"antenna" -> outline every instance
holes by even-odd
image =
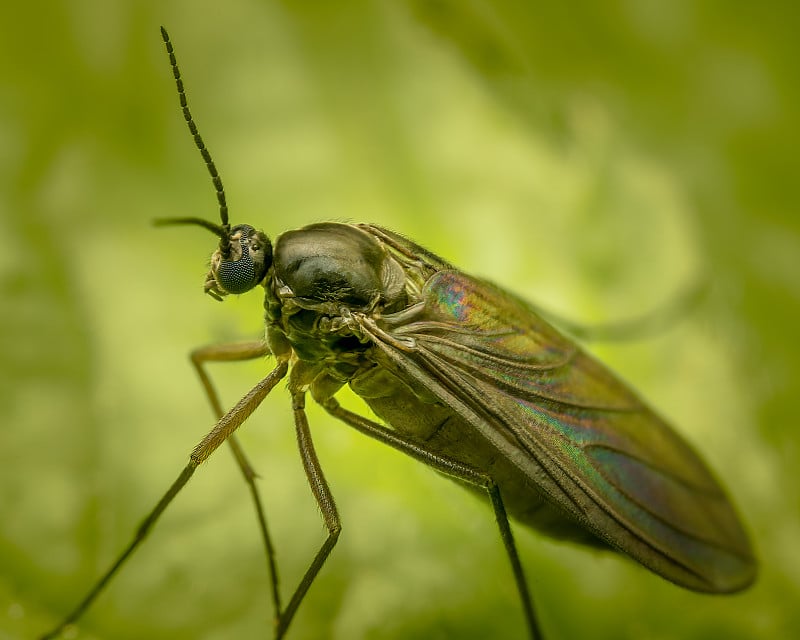
[[[189,108],[186,94],[174,51],[169,35],[162,25],[161,33],[169,58],[175,81],[183,116],[192,136],[196,146],[200,152],[210,175],[216,192],[222,226],[223,233],[216,232],[220,237],[220,252],[223,258],[227,260],[231,257],[230,228],[228,217],[228,210],[222,181],[210,154],[199,132]],[[211,229],[214,223],[207,223],[201,225]],[[195,220],[194,224],[199,224]]]

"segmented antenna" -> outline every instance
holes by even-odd
[[[175,81],[183,116],[192,136],[196,146],[199,150],[209,172],[216,192],[223,232],[220,236],[220,253],[224,259],[229,259],[231,254],[230,235],[230,227],[228,217],[228,210],[222,181],[210,154],[199,132],[189,108],[186,94],[174,51],[169,35],[165,28],[161,25],[161,33],[169,58]],[[212,230],[213,222],[201,225]]]

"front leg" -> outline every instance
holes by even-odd
[[[199,377],[216,418],[221,418],[224,413],[218,394],[204,365],[209,362],[240,362],[265,357],[271,354],[265,341],[249,341],[206,346],[193,350],[190,356],[193,365]],[[248,460],[236,435],[232,434],[227,441],[248,486],[254,505],[265,551],[270,579],[271,596],[276,619],[276,624],[281,611],[281,602],[279,590],[279,581],[275,550],[269,532],[264,507],[255,481],[258,476]]]

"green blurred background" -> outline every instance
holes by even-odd
[[[753,589],[733,597],[703,597],[675,587],[623,559],[559,544],[516,528],[547,638],[790,638],[800,630],[800,523],[797,436],[800,300],[798,16],[792,2],[733,3],[655,0],[568,4],[477,0],[382,2],[81,2],[9,3],[0,25],[0,266],[3,310],[0,321],[0,638],[32,638],[56,622],[124,544],[213,421],[186,355],[195,345],[260,335],[262,311],[258,294],[216,303],[201,293],[212,238],[200,229],[152,229],[152,217],[216,214],[213,190],[182,120],[157,26],[170,28],[197,121],[225,181],[233,220],[261,225],[270,235],[326,218],[372,221],[401,231],[454,262],[559,313],[590,323],[630,318],[659,307],[697,281],[710,284],[704,300],[652,339],[588,346],[629,380],[701,450],[734,496],[758,549],[762,573]],[[490,509],[434,473],[328,420],[313,406],[309,412],[320,457],[340,506],[345,532],[293,625],[291,638],[522,638],[525,627]],[[151,539],[82,622],[80,638],[265,638],[269,609],[266,573],[249,499],[230,455],[222,450],[204,466],[162,520]],[[324,536],[295,451],[288,400],[281,386],[241,432],[257,468],[277,544],[285,598]],[[271,366],[261,362],[213,368],[227,405],[233,403]]]

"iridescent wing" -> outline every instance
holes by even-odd
[[[608,370],[539,317],[524,302],[490,284],[450,269],[434,273],[422,291],[423,301],[412,320],[394,326],[388,318],[382,335],[373,335],[377,347],[398,370],[413,378],[477,429],[528,476],[545,495],[593,533],[667,579],[693,590],[721,593],[742,589],[753,581],[756,567],[749,541],[729,500],[702,460],[687,443]]]

